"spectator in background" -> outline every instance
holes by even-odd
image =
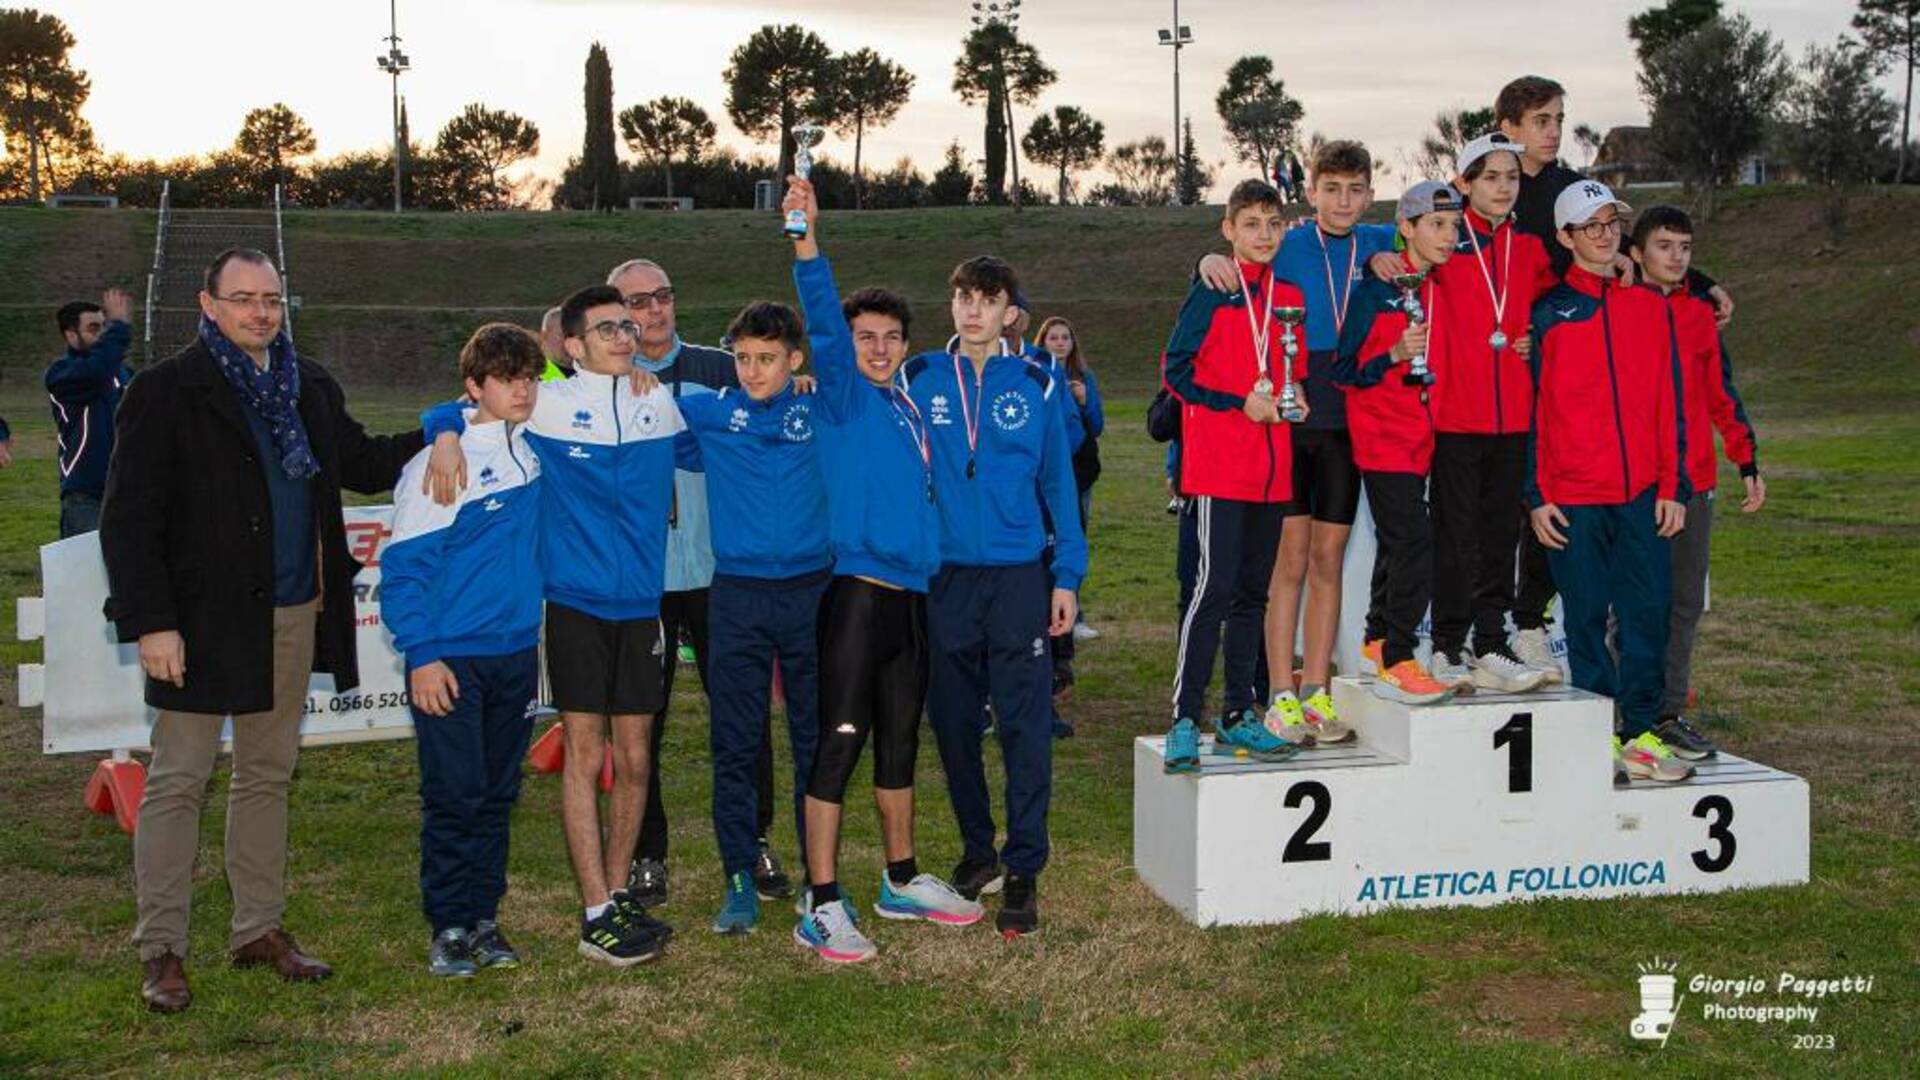
[[[60,539],[97,530],[114,435],[113,424],[122,393],[134,374],[124,361],[131,342],[130,297],[124,290],[109,288],[98,304],[80,299],[64,304],[55,315],[68,349],[48,366],[44,380],[56,429],[61,498]]]
[[[549,382],[571,377],[574,373],[573,363],[564,347],[565,335],[562,326],[562,307],[555,306],[548,309],[543,316],[538,336],[546,363],[540,381]]]
[[[226,819],[225,868],[232,895],[230,958],[236,966],[269,966],[289,982],[325,979],[332,969],[303,953],[282,927],[286,888],[288,798],[311,671],[328,672],[342,694],[358,686],[353,578],[358,569],[346,545],[340,489],[373,495],[390,489],[404,464],[425,445],[420,432],[370,437],[345,408],[343,391],[323,366],[297,355],[283,327],[283,282],[266,254],[238,247],[217,255],[205,273],[197,338],[179,353],[144,370],[129,386],[119,408],[101,515],[100,543],[110,585],[105,610],[122,642],[138,642],[147,704],[158,710],[150,735],[153,754],[133,843],[137,917],[133,936],[143,963],[142,997],[155,1012],[178,1012],[192,1002],[184,969],[202,805],[228,717],[232,720],[232,782]]]
[[[1054,316],[1042,322],[1037,337],[1064,377],[1075,409],[1085,433],[1084,439],[1072,457],[1083,531],[1088,529],[1092,487],[1101,473],[1098,441],[1104,430],[1104,409],[1096,378],[1081,355],[1076,332],[1065,318]],[[1073,633],[1074,640],[1090,640],[1099,637],[1099,632],[1085,622],[1083,602]]]
[[[4,419],[0,417],[0,468],[5,468],[11,465],[11,438],[10,429]]]
[[[1294,198],[1294,190],[1287,164],[1287,155],[1283,151],[1276,156],[1271,177],[1275,187],[1279,192],[1283,203],[1291,203]]]

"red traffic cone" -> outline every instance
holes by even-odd
[[[561,723],[555,722],[549,729],[532,743],[527,754],[527,761],[537,773],[558,773],[564,765],[564,734]]]
[[[140,763],[129,758],[124,760],[106,759],[99,762],[86,787],[83,798],[87,807],[95,813],[114,816],[123,833],[133,834],[137,825],[140,805],[144,790],[146,771]]]

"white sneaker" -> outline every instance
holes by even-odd
[[[883,871],[880,895],[875,905],[875,912],[884,918],[905,921],[924,920],[951,926],[967,926],[979,921],[985,912],[978,902],[967,899],[946,882],[931,874],[920,873],[903,886],[895,886]]]
[[[1476,685],[1464,651],[1450,654],[1437,651],[1432,654],[1428,670],[1434,680],[1452,688],[1458,693],[1471,693]]]
[[[1490,651],[1475,657],[1471,663],[1472,679],[1476,687],[1504,693],[1519,693],[1534,690],[1545,682],[1547,676],[1545,672],[1498,651]]]
[[[857,928],[843,902],[836,900],[818,906],[798,921],[793,932],[794,941],[833,963],[858,963],[872,958],[877,952],[875,945]]]
[[[1072,634],[1075,642],[1091,641],[1101,637],[1101,632],[1086,622],[1078,622],[1073,627]]]
[[[1512,642],[1512,651],[1521,662],[1546,674],[1544,685],[1561,684],[1564,680],[1564,673],[1558,660],[1554,657],[1547,631],[1543,628],[1517,631]]]

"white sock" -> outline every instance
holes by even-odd
[[[585,910],[586,920],[591,921],[597,919],[608,911],[613,907],[613,901],[609,900],[598,905],[588,906]]]

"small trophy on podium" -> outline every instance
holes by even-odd
[[[802,179],[809,179],[813,160],[811,150],[820,144],[826,134],[826,128],[813,124],[800,124],[789,131],[795,143],[794,173]],[[793,240],[804,239],[809,231],[805,213],[797,208],[786,213],[782,229],[784,235]]]
[[[1285,422],[1296,423],[1304,421],[1305,413],[1299,400],[1295,382],[1292,377],[1295,359],[1300,351],[1295,329],[1304,321],[1306,310],[1302,307],[1279,307],[1272,310],[1282,327],[1282,349],[1284,364],[1281,396],[1278,403],[1281,417]]]
[[[1395,275],[1391,283],[1401,291],[1404,301],[1404,308],[1411,323],[1418,325],[1426,322],[1427,316],[1419,297],[1419,291],[1427,275],[1422,272],[1409,272]],[[1426,354],[1424,350],[1409,360],[1403,380],[1406,385],[1430,386],[1435,380],[1428,366]]]

